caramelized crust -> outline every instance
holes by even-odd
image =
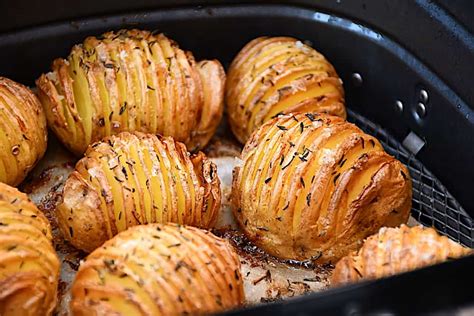
[[[304,112],[322,112],[346,118],[342,82],[331,64],[318,52],[309,46],[296,39],[288,37],[259,37],[248,43],[234,59],[229,69],[226,87],[226,100],[231,128],[237,138],[241,143],[245,143],[253,131],[279,113]]]
[[[162,34],[155,35],[147,31],[135,30],[123,30],[116,32],[108,32],[99,37],[87,37],[83,44],[74,46],[67,59],[56,59],[52,66],[52,72],[42,75],[37,81],[39,95],[45,109],[49,125],[67,147],[77,155],[82,155],[88,145],[105,137],[124,131],[135,131],[172,136],[177,140],[183,142],[192,150],[205,146],[214,133],[222,117],[225,79],[225,73],[220,63],[216,60],[203,61],[196,64],[193,55],[180,49],[176,43]]]
[[[375,138],[364,133],[354,125],[346,122],[342,118],[321,114],[300,114],[282,115],[266,123],[257,130],[248,141],[242,153],[242,165],[234,170],[232,198],[233,211],[237,221],[249,238],[266,251],[280,258],[304,260],[311,259],[320,262],[333,262],[359,247],[363,239],[378,231],[381,226],[397,226],[407,221],[411,205],[411,179],[405,166],[384,151],[381,145]]]
[[[343,258],[338,262],[332,275],[331,281],[332,285],[336,285],[358,281],[362,279],[376,279],[412,270],[468,255],[472,253],[471,249],[466,248],[444,236],[439,235],[433,228],[427,228],[422,226],[410,227],[402,225],[398,228],[381,228],[378,233],[368,238],[364,243],[361,249]]]
[[[58,224],[65,238],[78,248],[90,252],[119,232],[138,224],[173,222],[206,228],[212,227],[216,222],[221,200],[220,183],[215,165],[201,152],[191,155],[187,152],[184,144],[175,141],[170,137],[159,137],[149,134],[124,132],[107,138],[90,146],[85,155],[77,164],[75,170],[69,177],[64,185],[62,202],[57,209]]]
[[[119,234],[89,255],[80,267],[72,287],[72,298],[70,306],[73,315],[190,315],[219,312],[242,304],[244,299],[243,285],[240,273],[240,261],[234,250],[227,241],[217,237],[211,233],[197,228],[181,226],[174,224],[161,225],[157,224],[132,227]]]
[[[15,186],[21,183],[29,172],[43,156],[46,150],[47,144],[47,132],[45,115],[38,99],[27,87],[6,78],[0,77],[0,182]]]
[[[0,315],[6,316],[11,315],[51,315],[55,307],[57,299],[57,291],[60,263],[52,245],[52,237],[49,223],[46,218],[28,198],[25,194],[5,184],[0,183]]]

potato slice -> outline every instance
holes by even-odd
[[[240,262],[238,256],[228,242],[206,231],[193,227],[180,226],[175,224],[151,224],[136,226],[120,233],[90,254],[80,267],[72,287],[72,298],[70,306],[73,315],[109,314],[118,315],[189,315],[213,313],[236,307],[243,303],[244,297],[242,278],[240,274]]]
[[[83,159],[78,162],[75,170],[65,183],[62,200],[57,209],[58,222],[64,236],[76,247],[89,252],[96,248],[116,234],[134,225],[158,222],[173,222],[206,228],[213,227],[217,219],[221,199],[220,184],[217,174],[216,166],[201,152],[190,155],[184,144],[175,141],[170,137],[159,137],[149,134],[124,132],[107,138],[90,146]]]
[[[27,196],[16,189],[0,182],[0,315],[51,315],[56,305],[60,263],[52,244],[52,237],[49,223],[46,218],[28,198]]]
[[[226,103],[228,107],[229,120],[233,132],[240,142],[245,143],[253,131],[265,122],[280,113],[304,112],[318,112],[327,113],[345,118],[344,95],[341,81],[333,67],[320,53],[296,39],[288,37],[260,37],[247,44],[234,59],[229,69],[226,87]]]
[[[27,87],[6,78],[0,76],[0,181],[14,186],[20,184],[37,163],[43,156],[46,150],[47,144],[47,136],[46,119],[41,104],[37,98]]]
[[[204,147],[213,135],[222,117],[225,79],[225,71],[217,60],[205,61],[197,65],[191,53],[182,51],[176,43],[162,34],[155,35],[147,31],[137,30],[122,30],[117,32],[108,32],[99,37],[87,37],[83,44],[74,46],[67,59],[58,59],[53,62],[52,71],[41,76],[36,82],[49,125],[64,145],[76,155],[82,155],[88,145],[105,137],[125,131],[137,131],[174,137],[177,140],[185,143],[191,151]],[[205,63],[209,63],[208,67],[200,68]]]
[[[385,152],[379,142],[375,138],[364,133],[358,128],[339,117],[324,114],[301,113],[280,116],[262,125],[248,141],[242,153],[242,166],[235,169],[232,192],[233,211],[238,223],[249,238],[266,251],[280,258],[301,260],[312,259],[319,262],[333,262],[360,246],[363,239],[376,232],[383,226],[397,226],[407,221],[411,206],[411,181],[407,168]]]

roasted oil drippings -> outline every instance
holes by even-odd
[[[280,263],[299,268],[304,268],[310,270],[316,270],[319,272],[328,272],[335,267],[331,264],[316,264],[310,260],[303,261],[280,259],[267,253],[255,245],[246,237],[244,233],[234,229],[214,229],[213,231],[217,236],[222,237],[230,241],[240,255],[250,262],[252,266],[256,266],[261,265],[262,262],[269,263],[269,262]]]

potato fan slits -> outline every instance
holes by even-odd
[[[472,249],[466,248],[444,236],[439,235],[434,229],[421,226],[409,227],[402,224],[399,228],[383,228],[376,234],[368,238],[360,249],[341,259],[337,264],[331,278],[331,284],[337,285],[349,282],[354,282],[363,279],[372,279],[384,277],[412,270],[468,255],[473,253]]]
[[[296,39],[288,37],[259,37],[246,45],[239,53],[233,61],[229,69],[226,87],[226,103],[228,107],[230,123],[232,130],[240,142],[244,143],[255,129],[279,113],[303,112],[322,112],[340,116],[345,118],[344,93],[341,81],[332,65],[319,53],[309,46]]]
[[[135,131],[172,136],[177,140],[184,142],[190,150],[201,148],[210,140],[222,116],[225,73],[220,63],[216,59],[196,63],[191,53],[182,51],[176,43],[162,34],[154,35],[148,31],[134,30],[122,30],[117,32],[108,32],[99,37],[89,37],[80,45],[75,45],[67,59],[56,59],[53,63],[52,72],[42,75],[37,81],[39,96],[44,106],[49,124],[62,142],[73,152],[78,155],[83,153],[88,145],[105,137],[125,131]],[[205,62],[207,67],[201,66]]]
[[[359,245],[362,240],[383,226],[395,226],[407,220],[411,203],[411,184],[406,168],[398,161],[384,152],[379,142],[353,125],[336,116],[300,113],[280,116],[265,124],[249,139],[242,153],[243,165],[234,173],[233,196],[234,215],[246,234],[258,245],[273,255],[289,259],[312,259],[322,261],[333,261]]]
[[[56,304],[60,262],[52,245],[52,237],[49,223],[46,218],[29,199],[26,195],[5,184],[0,183],[0,315],[51,315]]]
[[[237,306],[242,303],[244,298],[242,278],[240,274],[240,263],[238,257],[228,242],[215,236],[211,233],[197,228],[171,224],[165,225],[151,224],[131,228],[119,234],[89,255],[80,267],[72,288],[71,310],[76,315],[88,315],[93,311],[99,311],[104,314],[119,313],[123,315],[172,315],[197,314],[217,312]]]
[[[66,237],[77,247],[87,251],[91,251],[119,232],[134,225],[158,222],[173,222],[207,228],[212,227],[216,222],[221,198],[220,185],[215,165],[201,152],[191,155],[183,144],[175,141],[170,137],[159,137],[149,134],[124,132],[118,135],[112,136],[92,145],[81,160],[76,164],[76,169],[67,180],[63,192],[63,199],[57,210],[59,225]]]
[[[6,78],[0,76],[0,182],[15,186],[21,183],[29,172],[43,156],[46,150],[47,144],[47,136],[46,119],[41,104],[37,98],[27,87]]]

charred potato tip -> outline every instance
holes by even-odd
[[[207,60],[196,63],[192,54],[181,50],[176,43],[162,34],[155,35],[147,31],[135,30],[123,30],[116,32],[108,32],[99,37],[89,37],[80,45],[75,45],[67,59],[56,59],[53,63],[51,72],[42,75],[37,81],[39,96],[45,109],[49,125],[66,147],[77,155],[83,154],[88,145],[105,137],[125,131],[136,131],[171,136],[187,145],[190,150],[199,149],[206,145],[214,133],[222,116],[225,80],[225,73],[220,63],[216,60]]]
[[[188,227],[171,224],[166,225],[150,224],[131,228],[119,234],[89,255],[85,261],[81,264],[72,287],[72,299],[70,305],[73,315],[109,314],[118,315],[192,315],[219,312],[242,304],[244,298],[242,278],[240,274],[240,261],[230,244],[209,232],[192,227]]]
[[[47,136],[46,119],[41,104],[37,98],[27,87],[6,78],[0,77],[0,162],[0,182],[15,186],[21,183],[29,172],[43,156],[46,150],[47,144]]]
[[[226,85],[226,100],[230,125],[236,137],[241,143],[245,143],[253,131],[267,121],[279,114],[295,112],[321,112],[339,116],[345,118],[344,93],[341,80],[332,65],[319,53],[309,46],[296,39],[288,37],[260,37],[248,43],[233,60],[228,72],[228,79]]]
[[[5,184],[0,183],[0,315],[51,315],[56,305],[60,262],[52,245],[52,237],[49,223],[46,218],[28,198],[25,194]]]
[[[410,227],[402,225],[398,228],[383,228],[376,234],[367,239],[361,249],[341,259],[337,264],[331,278],[331,284],[336,285],[359,281],[363,279],[374,279],[388,276],[443,262],[450,259],[459,258],[473,253],[472,249],[466,248],[444,236],[439,235],[434,229],[421,226]]]
[[[77,164],[75,170],[68,178],[64,186],[62,200],[57,209],[58,222],[63,235],[76,247],[88,252],[94,249],[113,236],[131,226],[150,223],[173,222],[206,228],[212,227],[216,222],[221,200],[220,183],[215,165],[201,152],[191,155],[183,144],[175,141],[170,137],[160,137],[149,134],[124,132],[107,138],[90,146],[85,155]]]
[[[242,153],[242,165],[235,169],[232,191],[232,205],[237,222],[252,241],[271,254],[281,258],[302,260],[311,259],[318,262],[334,262],[359,246],[364,238],[376,232],[383,226],[397,226],[407,221],[411,206],[411,180],[407,168],[393,157],[385,153],[381,145],[375,138],[364,133],[358,128],[338,117],[323,114],[301,113],[280,116],[266,123],[251,136]]]

